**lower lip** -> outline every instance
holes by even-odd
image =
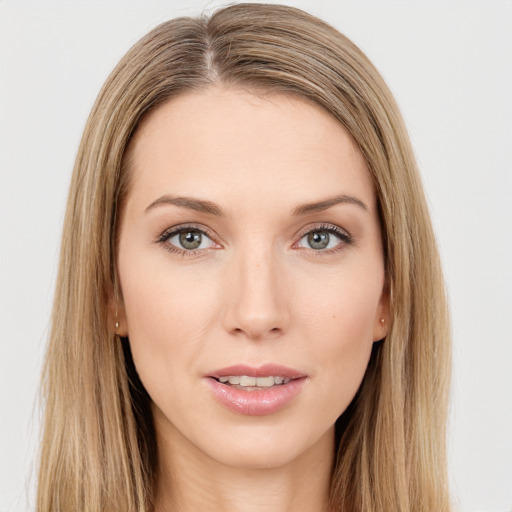
[[[289,403],[302,391],[306,377],[294,379],[286,384],[277,385],[266,389],[248,391],[227,385],[223,384],[212,378],[207,379],[209,385],[216,400],[232,411],[240,414],[252,416],[260,416],[274,413],[282,409]]]

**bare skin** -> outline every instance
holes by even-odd
[[[363,157],[344,128],[324,110],[300,98],[271,95],[266,97],[220,86],[180,96],[159,107],[142,122],[132,148],[130,189],[121,216],[118,267],[123,299],[120,309],[120,334],[128,336],[138,374],[151,397],[159,456],[155,512],[280,511],[328,512],[329,479],[334,458],[334,423],[353,398],[363,378],[374,342],[385,337],[389,316],[380,229],[373,186]],[[219,401],[212,389],[222,387],[215,376],[218,369],[242,364],[255,369],[272,363],[301,373],[299,393],[275,411],[260,406],[258,414],[234,410]],[[242,394],[254,392],[242,387]]]

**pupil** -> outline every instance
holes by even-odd
[[[193,250],[199,247],[201,243],[201,233],[197,231],[185,231],[180,234],[179,239],[180,243],[184,248]]]
[[[328,232],[324,231],[319,231],[308,234],[308,242],[311,248],[318,250],[323,249],[328,246],[330,237]]]

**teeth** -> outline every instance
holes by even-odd
[[[255,377],[246,376],[244,375],[245,376],[240,376],[239,381],[239,385],[241,386],[248,387],[252,387],[256,386],[257,378]]]
[[[269,387],[274,385],[275,383],[275,378],[271,376],[267,377],[260,377],[256,378],[256,386],[261,387]]]
[[[239,385],[240,383],[240,377],[238,376],[231,376],[227,377],[220,377],[219,380],[221,383],[225,383],[228,382],[231,384],[235,385]]]
[[[276,385],[287,384],[292,379],[279,376],[258,377],[254,377],[248,376],[242,375],[244,376],[227,376],[219,377],[219,382],[242,387],[270,387]]]

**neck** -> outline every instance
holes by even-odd
[[[185,438],[174,430],[173,435],[157,436],[159,450],[159,466],[157,476],[155,498],[155,512],[211,512],[221,510],[227,512],[288,512],[300,510],[302,512],[329,512],[329,486],[334,454],[334,432],[330,430],[313,446],[295,458],[279,466],[258,468],[237,467],[214,460],[194,446]]]

